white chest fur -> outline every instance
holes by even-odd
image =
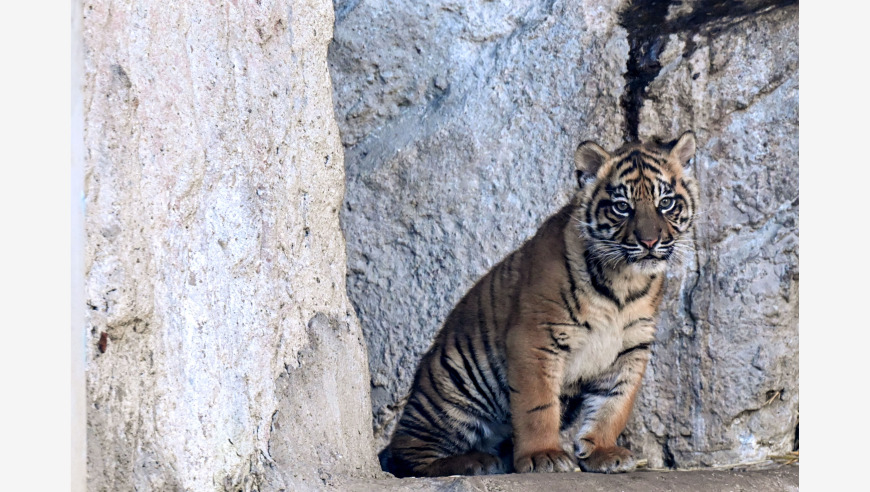
[[[563,382],[564,386],[570,385],[580,379],[591,379],[605,372],[610,368],[621,351],[639,344],[653,342],[655,327],[652,317],[643,317],[645,313],[621,312],[614,310],[601,312],[596,316],[587,318],[590,329],[580,333],[570,342],[571,352],[566,360]]]
[[[570,384],[580,379],[588,379],[600,374],[611,365],[620,351],[623,344],[623,334],[622,326],[615,317],[600,318],[594,319],[587,319],[590,329],[576,337],[571,346],[571,352],[566,361],[563,384]]]

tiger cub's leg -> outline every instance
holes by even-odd
[[[564,363],[563,354],[552,347],[549,340],[532,333],[516,331],[508,336],[507,342],[508,354],[508,375],[511,415],[514,437],[514,465],[516,472],[564,472],[574,469],[574,460],[562,447],[560,439],[560,405],[559,396]]]
[[[424,358],[412,391],[390,445],[390,471],[398,476],[425,476],[470,475],[502,473],[507,469],[499,456],[498,444],[510,438],[510,429],[502,421],[506,416],[506,410],[500,407],[501,398],[497,393],[492,382],[486,383],[492,376],[480,368],[480,362],[470,350],[460,351],[465,345],[450,343],[438,348]],[[453,343],[457,339],[447,338]]]
[[[505,469],[502,460],[493,454],[481,450],[483,429],[487,424],[476,420],[474,416],[451,411],[452,416],[445,413],[439,413],[425,394],[413,394],[397,427],[389,448],[389,471],[398,477],[420,476],[473,475],[503,473]]]
[[[619,355],[610,371],[598,378],[581,383],[580,394],[579,429],[574,440],[575,455],[582,470],[590,472],[613,473],[631,471],[636,467],[636,461],[632,453],[627,449],[616,445],[616,440],[625,427],[644,373],[649,357],[648,344],[644,344],[641,348],[628,350]]]

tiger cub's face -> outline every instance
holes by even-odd
[[[663,271],[669,262],[685,253],[691,241],[687,234],[692,224],[699,197],[697,183],[683,171],[695,151],[695,138],[689,131],[670,144],[638,144],[628,145],[611,154],[594,143],[588,142],[581,144],[574,156],[582,188],[579,194],[581,205],[581,234],[585,237],[589,253],[594,260],[606,267],[617,269],[627,266],[640,273],[655,273]]]

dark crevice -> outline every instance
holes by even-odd
[[[684,57],[690,56],[695,48],[692,34],[704,31],[707,36],[715,36],[723,30],[754,15],[797,4],[798,0],[766,0],[745,2],[738,0],[699,0],[686,15],[667,20],[669,6],[682,4],[681,0],[633,0],[620,15],[620,24],[628,31],[629,55],[626,69],[624,90],[620,103],[625,113],[625,139],[636,142],[639,138],[639,120],[648,85],[657,77],[662,67],[659,58],[666,46],[668,37],[676,33],[689,33]]]
[[[795,428],[794,438],[793,447],[793,451],[799,451],[799,424],[797,424]]]
[[[670,448],[668,439],[664,441],[663,448],[663,464],[666,468],[671,469],[677,469],[677,464],[674,455]]]
[[[666,43],[666,37],[660,29],[667,15],[670,0],[636,0],[620,15],[621,25],[628,31],[629,57],[625,76],[626,84],[620,104],[625,112],[625,138],[630,141],[638,141],[639,116],[647,86],[655,79],[661,68],[659,57]]]

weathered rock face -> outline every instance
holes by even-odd
[[[662,314],[654,357],[625,439],[636,449],[643,449],[653,464],[696,466],[753,461],[793,449],[799,406],[798,309],[798,8],[757,5],[742,15],[729,15],[683,31],[678,17],[659,57],[662,68],[649,87],[640,115],[640,137],[673,134],[683,128],[694,128],[701,143],[693,166],[701,187],[704,210],[696,228],[696,257],[673,279],[670,300]]]
[[[343,154],[334,117],[326,58],[333,25],[332,4],[316,0],[154,4],[129,0],[120,2],[91,1],[83,3],[85,63],[86,248],[88,437],[88,490],[307,490],[336,475],[368,476],[377,469],[372,443],[366,358],[359,325],[346,297],[345,245],[338,223],[344,187]]]
[[[452,307],[480,276],[534,233],[542,221],[566,201],[574,186],[571,156],[579,141],[593,139],[612,149],[630,137],[676,137],[682,130],[695,129],[700,145],[693,167],[703,189],[704,209],[696,230],[696,252],[671,274],[652,363],[623,441],[653,465],[682,467],[743,462],[792,449],[798,407],[797,274],[798,7],[759,1],[734,6],[724,2],[631,3],[626,1],[539,2],[362,2],[338,0],[335,38],[329,58],[338,118],[346,154],[347,192],[341,221],[348,241],[348,288],[369,346],[375,436],[381,446],[388,438],[420,357]]]
[[[330,58],[338,117],[345,144],[348,188],[342,222],[348,242],[349,293],[363,324],[369,348],[376,436],[383,445],[413,376],[416,363],[451,308],[479,276],[535,232],[544,217],[562,207],[574,188],[572,153],[581,140],[601,137],[608,146],[618,144],[623,121],[619,105],[627,47],[625,32],[609,14],[620,5],[614,1],[587,2],[582,9],[560,2],[528,2],[516,3],[489,2],[467,5],[439,2],[337,3],[338,23]]]

